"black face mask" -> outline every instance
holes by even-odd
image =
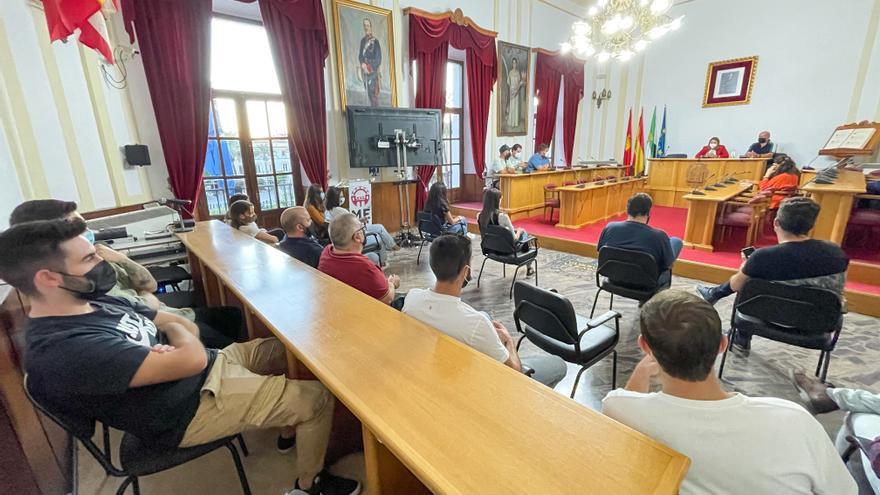
[[[88,289],[85,290],[75,289],[63,286],[60,287],[73,293],[82,299],[93,300],[101,297],[108,293],[115,285],[117,281],[115,271],[108,261],[103,260],[83,275],[73,275],[62,272],[58,272],[67,277],[82,279],[86,279]]]
[[[758,138],[758,143],[764,145],[762,144],[766,144],[768,140],[767,138]]]

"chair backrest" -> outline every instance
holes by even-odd
[[[439,236],[443,234],[443,225],[435,215],[427,211],[421,211],[417,213],[418,230],[423,234],[427,234],[434,237]]]
[[[736,312],[780,326],[791,328],[793,332],[808,335],[816,335],[836,331],[840,323],[842,305],[840,297],[833,291],[816,287],[798,286],[752,278],[748,280],[743,288],[738,294],[735,304]]]
[[[597,273],[616,284],[637,289],[651,290],[656,288],[658,284],[659,270],[656,260],[651,254],[639,251],[623,249],[610,246],[604,246],[599,251],[598,266]]]
[[[481,249],[483,253],[491,253],[503,255],[514,254],[518,251],[514,241],[513,236],[509,230],[499,225],[487,225],[484,227],[480,226],[481,240]]]
[[[664,158],[677,158],[675,159],[687,158],[687,154],[683,153],[671,153],[673,154],[668,154],[664,155]]]
[[[543,186],[545,192],[548,191],[552,191],[556,189],[557,185],[554,183],[548,183]]]
[[[566,186],[576,185],[578,183],[575,181],[565,181],[563,185]]]
[[[578,346],[578,333],[576,313],[570,301],[559,294],[518,280],[514,286],[514,300],[515,304],[514,319],[518,331],[523,333],[520,322],[524,323],[535,331],[566,344]]]

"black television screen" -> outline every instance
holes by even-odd
[[[421,109],[347,106],[350,168],[384,167],[397,167],[397,147],[393,141],[396,129],[404,131],[408,137],[415,135],[419,144],[417,148],[407,147],[406,157],[408,166],[425,165],[432,165],[439,162],[439,151],[441,143],[440,129],[440,111],[435,109]]]
[[[124,153],[127,164],[134,166],[146,166],[151,164],[148,147],[145,145],[124,145]]]

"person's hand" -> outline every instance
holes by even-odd
[[[399,276],[395,274],[393,274],[388,277],[388,282],[393,285],[395,289],[399,288],[400,286],[401,280]]]
[[[174,346],[161,344],[158,344],[151,347],[150,352],[161,354],[173,351],[175,348]]]
[[[502,344],[507,345],[508,342],[512,342],[512,338],[507,330],[501,323],[496,320],[493,320],[492,323],[495,330],[498,336],[502,343]]]
[[[757,156],[757,155],[758,154],[753,151],[748,151],[745,156],[749,158],[753,158]]]
[[[95,247],[96,253],[103,259],[109,262],[121,262],[128,259],[124,254],[118,252],[107,246],[103,244],[96,244]]]
[[[647,377],[653,377],[659,375],[661,369],[654,357],[650,354],[646,354],[640,361],[635,368],[634,373],[639,373]]]

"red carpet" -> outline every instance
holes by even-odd
[[[561,229],[544,222],[540,216],[514,221],[515,226],[523,228],[530,233],[546,237],[577,241],[592,244],[596,244],[603,228],[608,222],[625,220],[625,213],[606,221],[589,225],[577,230]],[[680,255],[680,259],[731,268],[738,268],[741,264],[740,249],[744,242],[745,230],[735,229],[722,244],[716,244],[715,252],[707,252],[688,248],[684,248]],[[671,236],[683,238],[687,214],[687,209],[656,206],[651,211],[651,225],[664,231]],[[863,249],[846,248],[847,253],[852,260],[876,264],[880,264],[880,253]],[[847,282],[847,288],[880,295],[880,287],[873,285],[855,282]],[[758,241],[759,246],[774,245],[777,238],[768,230]],[[479,202],[455,203],[456,207],[479,210],[482,206]]]

